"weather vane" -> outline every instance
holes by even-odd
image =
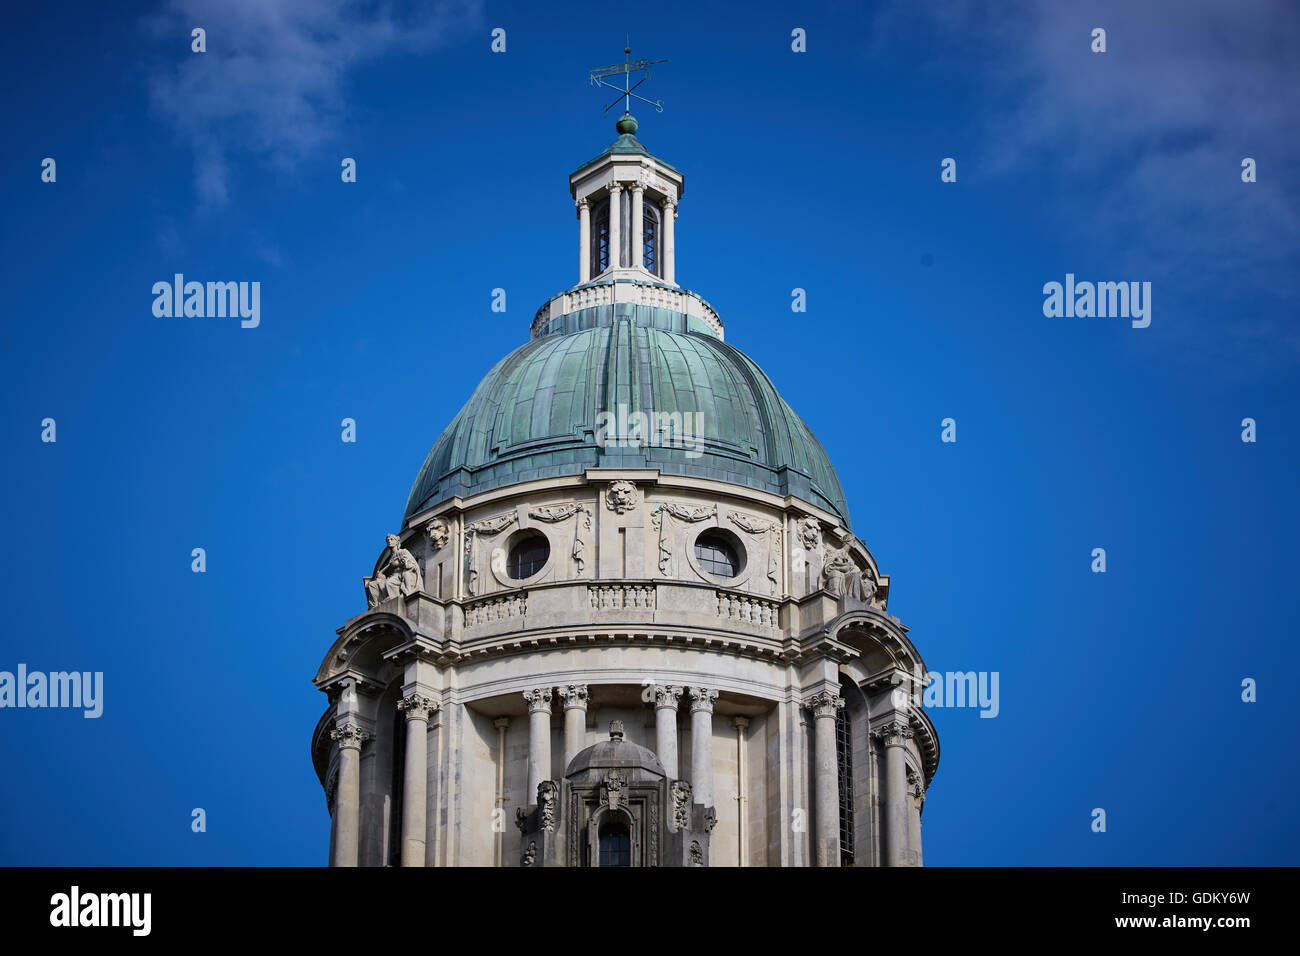
[[[590,80],[592,86],[604,86],[619,92],[619,96],[604,109],[606,113],[621,100],[625,103],[625,113],[630,113],[630,99],[635,98],[652,106],[659,112],[663,112],[663,105],[661,101],[652,101],[634,92],[638,87],[651,78],[652,66],[668,61],[640,59],[636,61],[630,61],[630,35],[625,48],[625,63],[590,70]],[[621,88],[605,79],[618,74],[624,75],[624,84]],[[630,85],[630,76],[635,72],[645,71],[645,75],[635,84]]]

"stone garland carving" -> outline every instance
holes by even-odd
[[[530,841],[529,845],[524,854],[522,860],[522,866],[531,866],[535,864],[537,848],[535,841]]]
[[[705,809],[704,814],[705,820],[704,820],[706,832],[710,832],[715,828],[717,821],[716,809],[711,806]]]
[[[916,771],[909,767],[907,770],[907,778],[910,795],[919,803],[923,803],[925,798],[925,790],[920,776]]]
[[[704,863],[702,848],[698,840],[693,840],[690,846],[689,853],[689,865],[693,867],[702,867]]]
[[[827,554],[822,573],[825,589],[837,598],[849,597],[869,603],[875,594],[877,587],[869,572],[859,569],[846,548],[830,549]]]
[[[694,508],[690,508],[665,501],[657,504],[652,512],[652,525],[659,533],[659,557],[658,566],[660,573],[666,576],[670,574],[669,567],[672,558],[671,535],[672,530],[667,518],[670,516],[680,521],[695,523],[717,515],[717,505]]]
[[[403,597],[423,590],[423,578],[419,565],[410,551],[400,546],[400,540],[396,534],[386,535],[387,550],[392,553],[374,577],[364,579],[369,608],[374,608],[384,601],[399,595]]]
[[[590,532],[592,525],[592,511],[582,504],[573,503],[560,506],[542,506],[529,511],[529,517],[549,523],[556,523],[580,514],[575,524],[574,542],[571,554],[579,574],[584,570],[586,541],[583,534],[584,530]]]
[[[451,525],[444,518],[439,517],[432,519],[425,527],[434,554],[440,551],[445,546],[451,535]]]
[[[518,513],[513,511],[501,515],[475,522],[467,526],[465,535],[466,583],[467,594],[474,596],[477,578],[477,543],[479,535],[491,537],[498,534],[518,519]]]
[[[635,484],[626,480],[618,480],[611,483],[606,492],[606,506],[620,515],[636,508],[638,501],[638,493]]]
[[[779,522],[761,520],[730,510],[726,516],[740,529],[757,538],[768,537],[768,559],[767,574],[770,584],[770,595],[777,595],[779,585],[779,567],[781,547],[781,527]]]
[[[526,829],[527,821],[527,813],[523,807],[516,807],[515,823],[521,833]]]
[[[556,803],[558,795],[558,787],[555,782],[548,780],[539,783],[537,797],[539,812],[539,824],[541,829],[548,832],[554,832],[556,824]]]
[[[688,828],[690,820],[690,807],[692,796],[692,789],[690,783],[684,780],[674,780],[671,786],[672,812],[672,823],[674,831]]]

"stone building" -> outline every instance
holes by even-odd
[[[921,865],[921,808],[940,755],[936,733],[919,702],[924,663],[898,618],[888,614],[889,579],[853,532],[839,478],[818,441],[754,362],[724,340],[723,320],[705,300],[676,282],[674,232],[684,175],[639,143],[635,118],[623,115],[615,142],[569,176],[578,221],[578,282],[537,310],[528,341],[497,362],[438,439],[417,474],[403,518],[364,585],[368,608],[341,627],[314,680],[330,701],[313,734],[312,755],[332,819],[332,865],[744,865]]]

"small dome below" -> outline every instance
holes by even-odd
[[[651,750],[626,740],[623,734],[622,722],[616,720],[611,723],[610,739],[591,746],[576,755],[565,770],[566,778],[591,769],[640,769],[662,777],[666,776],[666,772],[658,757]]]

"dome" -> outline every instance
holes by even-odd
[[[837,515],[848,529],[850,513],[831,461],[809,428],[781,397],[765,373],[743,353],[724,342],[699,318],[657,306],[616,303],[574,311],[535,329],[534,338],[497,362],[431,449],[414,483],[405,512],[406,519],[447,499],[532,480],[580,474],[593,468],[656,469],[665,474],[706,478],[784,496],[790,494]],[[643,445],[600,443],[605,414],[625,415],[639,412],[667,415],[681,412],[689,440]]]
[[[564,772],[566,778],[590,769],[602,769],[643,770],[662,777],[667,775],[659,758],[653,751],[624,739],[620,728],[611,734],[610,739],[600,741],[575,755]]]

